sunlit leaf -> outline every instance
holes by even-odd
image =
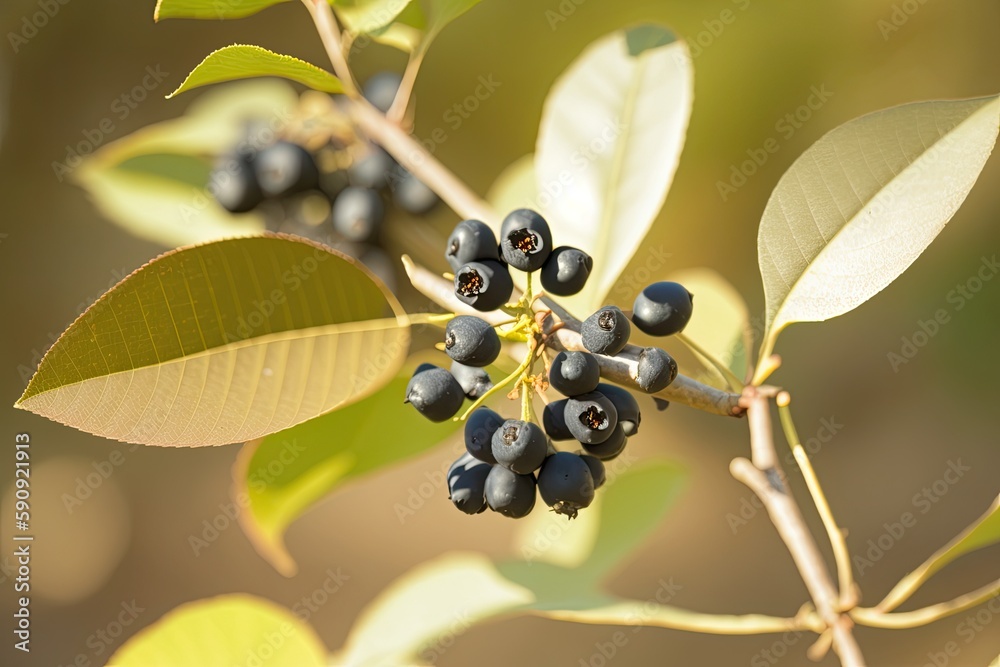
[[[914,262],[956,212],[977,179],[995,143],[1000,122],[1000,95],[976,99],[911,103],[862,116],[833,129],[804,152],[780,179],[765,208],[758,235],[759,262],[765,290],[767,323],[766,350],[770,350],[778,333],[791,322],[823,321],[852,310],[882,290]]]
[[[432,35],[438,33],[448,24],[458,18],[480,2],[482,0],[425,0],[427,9],[429,31]]]
[[[107,662],[108,667],[190,667],[196,665],[232,665],[265,664],[269,667],[321,667],[326,664],[326,649],[314,630],[287,609],[266,600],[247,595],[234,594],[188,603],[169,612],[156,622],[129,639]]]
[[[234,19],[249,16],[269,7],[290,0],[158,0],[154,13],[154,21],[172,18],[212,19]]]
[[[288,237],[266,236],[219,241],[166,253],[124,279],[81,315],[49,350],[16,406],[96,435],[140,444],[200,446],[242,442],[277,432],[372,394],[397,373],[409,345],[409,323],[395,299],[360,263],[324,247]]]
[[[212,52],[193,70],[182,83],[168,98],[200,86],[248,78],[269,76],[286,78],[322,92],[337,93],[344,91],[341,82],[332,74],[314,65],[290,56],[275,53],[254,45],[232,45]]]
[[[537,141],[535,163],[540,208],[553,226],[554,243],[576,245],[594,257],[594,271],[582,293],[562,300],[571,312],[590,313],[602,304],[639,247],[665,201],[683,146],[693,98],[692,64],[686,44],[662,26],[646,25],[612,33],[588,47],[552,87],[545,104]]]
[[[951,541],[939,550],[920,566],[901,580],[879,606],[881,608],[895,608],[937,572],[956,559],[970,552],[1000,543],[1000,496],[998,496],[990,506],[986,512]]]
[[[585,512],[581,512],[575,520],[567,522],[564,516],[550,512],[535,511],[518,524],[515,536],[515,550],[527,563],[542,562],[573,569],[583,564],[593,550],[600,524],[600,505],[604,495],[599,492],[593,503]]]
[[[433,447],[459,428],[458,422],[432,423],[411,409],[404,409],[401,403],[409,375],[399,377],[371,396],[354,404],[244,446],[234,468],[233,497],[245,497],[247,510],[238,519],[260,554],[286,576],[294,575],[296,566],[284,545],[283,536],[288,525],[321,499],[328,496],[349,481],[398,462]],[[372,360],[372,367],[376,368],[377,360]]]
[[[684,330],[684,335],[722,363],[740,379],[744,379],[747,373],[750,351],[747,346],[751,339],[749,311],[743,297],[727,280],[714,270],[705,268],[692,268],[673,272],[665,279],[682,284],[694,296],[695,306],[692,317]],[[716,386],[726,388],[725,378],[706,362],[707,381]]]
[[[410,5],[411,0],[336,0],[334,7],[345,28],[352,33],[369,34],[384,30],[395,21],[400,14]]]

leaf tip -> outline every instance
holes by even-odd
[[[680,40],[675,33],[663,26],[655,24],[642,24],[625,30],[625,40],[629,55],[633,57],[638,57],[646,51],[669,45]]]

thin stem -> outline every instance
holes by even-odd
[[[786,392],[781,392],[776,399],[779,415],[785,436],[802,473],[811,496],[825,527],[833,549],[837,567],[841,597],[841,608],[852,606],[856,598],[851,561],[843,532],[837,524],[813,467],[797,433],[790,411],[790,395]]]
[[[748,389],[744,396],[749,422],[753,462],[738,457],[730,465],[732,475],[750,487],[761,500],[793,559],[816,607],[818,615],[832,632],[834,648],[845,667],[856,667],[866,664],[851,629],[853,625],[849,617],[840,614],[838,594],[814,539],[808,530],[791,493],[786,485],[774,446],[768,397],[760,391]]]
[[[885,613],[876,608],[856,608],[850,612],[850,616],[858,623],[866,626],[890,629],[902,629],[922,626],[979,605],[1000,595],[1000,579],[969,593],[949,601],[907,612]]]
[[[410,325],[422,324],[444,325],[456,317],[456,313],[445,313],[441,314],[433,313],[415,313],[407,315]]]
[[[386,115],[389,122],[400,124],[406,116],[417,76],[427,50],[422,43],[410,56],[394,99]]]
[[[678,333],[673,336],[684,344],[709,365],[721,374],[731,389],[741,392],[745,385],[726,365],[691,339],[681,333]]]
[[[508,376],[496,384],[476,400],[463,414],[458,420],[463,421],[477,408],[484,404],[487,399],[497,393],[512,382],[518,380],[527,369],[533,364],[535,347],[532,338],[529,342],[529,353],[521,364]]]
[[[344,85],[345,93],[350,97],[355,97],[359,95],[356,84],[345,56],[339,27],[328,0],[302,0],[312,18],[335,73]]]

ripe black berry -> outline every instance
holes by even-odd
[[[488,407],[480,407],[473,411],[466,420],[464,434],[466,448],[469,454],[479,460],[492,464],[498,463],[492,452],[492,441],[494,433],[504,424],[504,418]]]
[[[319,171],[311,154],[300,145],[286,141],[280,141],[260,151],[254,161],[255,172],[262,192],[269,197],[278,198],[317,187],[319,176]]]
[[[419,366],[407,385],[405,402],[412,404],[419,412],[432,421],[439,422],[447,420],[456,414],[464,401],[464,394],[458,382],[447,370],[426,363]]]
[[[485,485],[485,496],[488,505],[492,510],[511,518],[520,518],[528,515],[534,507],[536,496],[536,481],[534,475],[529,474],[523,475],[515,473],[505,467],[497,465],[492,467],[487,477]]]
[[[394,100],[402,79],[400,75],[394,72],[384,71],[371,76],[363,85],[363,95],[371,104],[384,113],[388,111]]]
[[[481,396],[491,389],[493,385],[490,377],[487,371],[482,368],[464,365],[457,362],[452,362],[451,369],[451,373],[459,383],[467,397],[474,400]]]
[[[384,188],[388,183],[396,164],[395,160],[381,147],[372,145],[367,152],[353,160],[347,171],[350,184],[358,187],[378,190]]]
[[[594,391],[600,382],[600,367],[596,358],[587,352],[573,351],[569,352],[563,351],[556,355],[551,364],[549,380],[551,386],[565,396],[575,396]]]
[[[565,419],[567,427],[577,440],[585,444],[599,444],[608,439],[617,426],[617,412],[612,402],[600,392],[592,392],[568,399],[565,410]]]
[[[401,169],[401,174],[392,184],[392,193],[394,202],[403,210],[414,215],[425,215],[439,203],[440,199],[433,190],[408,171]]]
[[[345,189],[336,197],[332,209],[332,218],[334,229],[348,241],[358,243],[366,242],[376,235],[384,218],[384,206],[380,196],[373,190],[365,188],[352,186]]]
[[[554,401],[545,406],[542,417],[543,427],[547,435],[554,440],[570,440],[574,438],[565,421],[565,409],[568,399],[563,399]]]
[[[548,293],[559,296],[567,296],[576,294],[582,290],[585,285],[593,266],[593,259],[581,250],[567,246],[561,246],[555,249],[542,266],[540,275],[543,288]]]
[[[613,355],[618,354],[628,342],[631,330],[628,319],[620,309],[614,306],[606,306],[593,314],[582,323],[580,331],[583,345],[588,350],[596,354]]]
[[[477,460],[466,452],[454,462],[448,471],[447,480],[450,500],[461,511],[470,515],[482,513],[487,507],[485,499],[485,482],[491,468],[490,464]]]
[[[611,460],[617,457],[624,450],[628,439],[620,425],[617,425],[608,438],[608,439],[598,444],[590,444],[584,443],[583,448],[586,453],[603,461]]]
[[[240,155],[229,155],[220,160],[210,175],[209,184],[210,191],[221,206],[231,213],[245,213],[255,208],[264,199],[251,162],[248,157]]]
[[[536,424],[519,420],[506,420],[492,435],[492,453],[498,464],[502,465],[519,474],[528,474],[538,469],[546,456],[548,448],[548,440],[541,428]]]
[[[456,271],[454,280],[456,295],[461,301],[480,311],[492,311],[507,303],[513,291],[513,281],[506,266],[493,260],[467,262]]]
[[[587,465],[590,469],[595,490],[599,488],[606,482],[606,470],[602,461],[594,456],[587,454],[581,454],[580,457]]]
[[[641,419],[641,415],[639,405],[632,393],[618,386],[602,383],[597,386],[598,391],[609,399],[615,407],[618,415],[618,422],[622,427],[626,436],[631,436],[637,433]]]
[[[446,326],[444,343],[446,352],[453,360],[466,365],[480,367],[485,366],[495,361],[501,351],[501,341],[494,328],[487,322],[477,317],[460,315],[450,320]]]
[[[579,509],[585,508],[591,504],[595,495],[594,481],[588,464],[577,454],[566,452],[558,452],[546,458],[539,472],[537,482],[539,492],[544,502],[558,513],[575,518]]]
[[[487,260],[493,260],[499,262],[500,258],[496,238],[492,230],[484,223],[478,220],[464,220],[455,227],[447,242],[445,257],[452,269],[456,271],[466,263]]]
[[[663,281],[649,285],[636,297],[633,308],[632,321],[641,330],[648,334],[656,336],[667,336],[681,332],[691,318],[693,307],[693,296],[679,283]]]
[[[540,269],[552,253],[552,239],[549,225],[541,215],[529,209],[519,209],[510,213],[503,221],[500,233],[500,251],[503,258],[509,265],[522,271],[529,272]]]
[[[661,390],[670,385],[677,376],[678,370],[676,362],[670,355],[660,348],[650,347],[643,349],[639,356],[636,380],[637,384],[646,392],[653,393]]]

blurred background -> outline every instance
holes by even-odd
[[[662,274],[684,267],[715,267],[743,292],[752,313],[764,313],[756,256],[757,225],[771,188],[797,155],[828,130],[863,113],[910,101],[1000,93],[1000,4],[995,1],[845,0],[836,3],[604,0],[486,0],[444,32],[431,50],[417,86],[416,135],[427,138],[484,75],[502,84],[434,153],[482,194],[506,165],[532,150],[546,89],[589,42],[616,28],[640,21],[663,21],[689,39],[695,59],[695,103],[687,142],[673,187],[649,243],[671,254]],[[453,549],[511,556],[512,522],[493,514],[471,520],[452,509],[443,490],[402,523],[393,507],[455,456],[454,441],[344,490],[293,524],[286,539],[300,572],[286,580],[257,555],[235,521],[196,556],[190,542],[226,505],[237,446],[199,449],[143,448],[109,442],[3,406],[2,607],[7,628],[13,603],[9,559],[14,433],[31,433],[36,544],[33,600],[34,634],[30,659],[12,650],[9,629],[0,651],[5,665],[101,664],[129,636],[181,603],[222,593],[250,592],[292,607],[338,569],[351,578],[310,620],[330,650],[341,646],[359,610],[395,578],[422,561]],[[863,554],[906,511],[918,522],[858,577],[867,603],[875,604],[897,580],[979,515],[997,494],[1000,354],[997,345],[1000,280],[968,283],[1000,249],[1000,157],[993,157],[961,210],[910,271],[858,310],[826,323],[795,325],[778,342],[786,365],[772,379],[792,391],[800,435],[813,441],[813,460],[854,553]],[[68,1],[37,32],[25,31],[25,19],[40,10],[36,0],[5,0],[0,10],[0,202],[0,275],[3,281],[0,405],[12,405],[42,353],[77,314],[122,277],[164,250],[101,219],[81,189],[56,177],[52,165],[107,117],[115,120],[104,141],[120,138],[145,125],[180,115],[199,93],[162,99],[207,52],[231,43],[254,43],[324,65],[322,48],[303,7],[291,2],[242,21],[152,21],[154,2]],[[684,586],[673,604],[705,612],[793,615],[808,596],[772,526],[750,503],[751,493],[728,474],[728,461],[747,452],[746,424],[675,407],[662,414],[646,410],[643,436],[631,445],[638,458],[668,457],[688,467],[691,479],[681,500],[648,543],[610,583],[614,593],[648,600],[666,578]],[[481,625],[463,633],[437,664],[584,666],[616,629],[525,618]],[[635,636],[612,660],[617,665],[800,665],[812,637],[716,637],[651,628]],[[1000,652],[1000,617],[967,643],[956,631],[965,614],[923,628],[899,632],[857,630],[871,665],[921,666],[953,640],[962,651],[947,664],[984,667]],[[908,605],[920,606],[957,596],[996,578],[1000,552],[996,546],[967,557],[929,582]],[[141,81],[148,67],[161,69],[166,81],[122,120],[109,110],[114,101]],[[910,361],[893,368],[888,359],[942,307],[952,316]],[[773,136],[781,148],[734,192],[719,194],[734,169]],[[359,77],[405,64],[402,54],[374,45],[354,61]],[[113,469],[87,500],[69,511],[63,499],[86,474]],[[457,218],[443,207],[423,223],[445,235]],[[819,89],[827,93],[806,120],[787,121]],[[954,485],[940,481],[952,464],[968,468]],[[969,284],[960,309],[948,295]],[[736,19],[720,23],[724,9]]]

